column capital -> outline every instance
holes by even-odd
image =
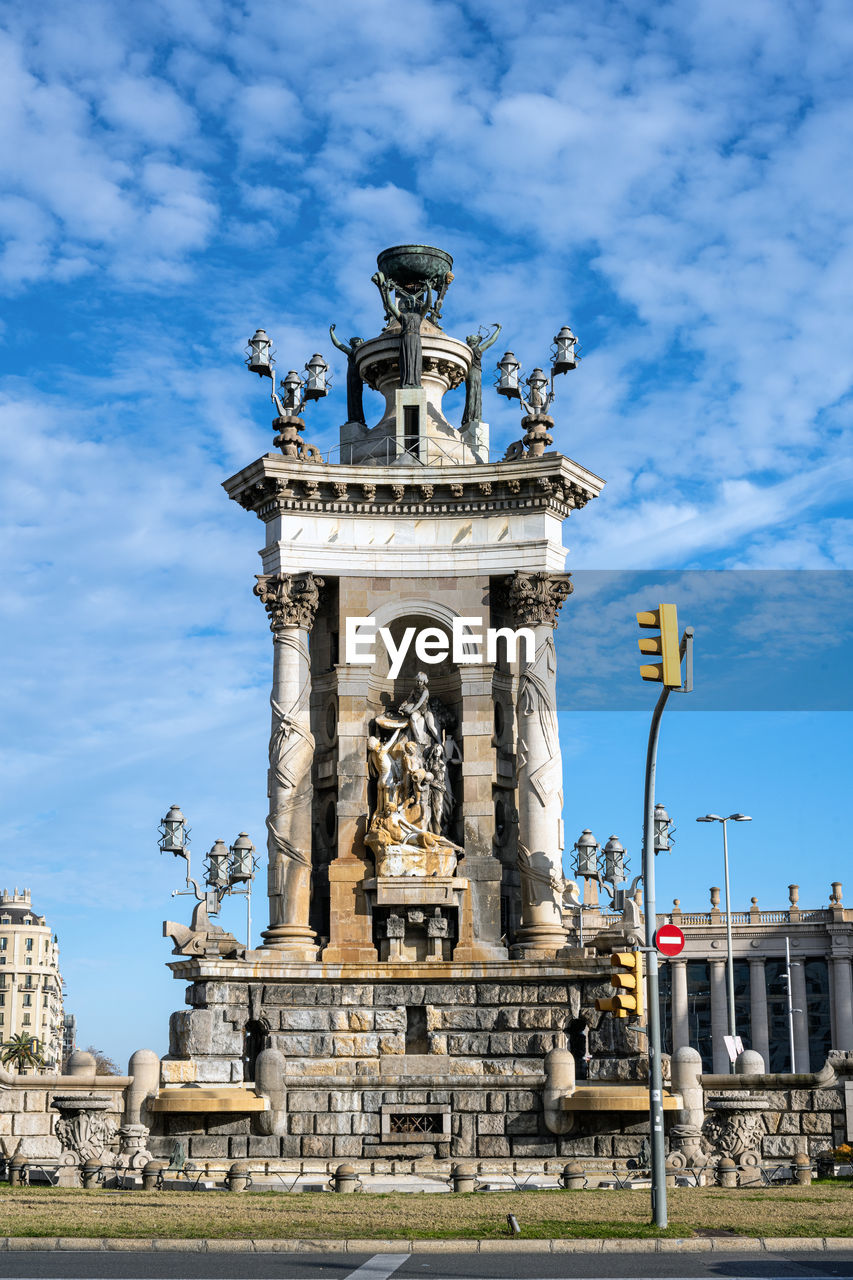
[[[308,572],[303,574],[256,575],[257,581],[253,591],[263,603],[270,621],[270,628],[274,633],[287,627],[300,627],[311,630],[320,600],[320,590],[324,585],[323,579]]]
[[[573,591],[570,573],[527,572],[517,571],[503,580],[506,601],[519,626],[544,625],[556,627],[558,613],[565,600]]]

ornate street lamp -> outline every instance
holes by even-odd
[[[603,867],[602,880],[611,885],[615,888],[626,879],[627,858],[624,848],[616,835],[612,835],[604,846],[602,859]]]
[[[304,367],[308,375],[304,383],[303,397],[306,402],[322,398],[328,394],[327,377],[330,370],[320,353],[315,353]]]
[[[578,340],[568,325],[564,325],[554,338],[554,345],[551,352],[552,358],[552,374],[557,375],[576,369],[578,358],[575,348]]]
[[[675,828],[673,822],[662,803],[656,803],[654,811],[654,853],[671,852],[674,842],[673,835]]]
[[[206,883],[213,889],[227,889],[229,882],[229,852],[228,848],[221,839],[217,839],[207,856],[206,865]]]
[[[598,857],[600,846],[590,829],[584,829],[573,847],[576,853],[574,868],[577,877],[586,879],[601,880],[598,865]]]
[[[258,329],[248,341],[246,364],[249,371],[256,373],[260,376],[273,377],[274,359],[271,340],[263,329]]]
[[[513,352],[507,351],[497,365],[498,375],[498,380],[496,384],[497,393],[511,399],[520,399],[519,376],[521,367]]]
[[[172,805],[160,824],[159,829],[160,838],[159,843],[160,852],[170,852],[177,856],[188,858],[189,832],[185,819],[178,805]]]
[[[242,831],[229,848],[220,838],[215,841],[205,859],[205,890],[192,878],[189,848],[189,829],[178,805],[172,805],[159,827],[159,847],[161,852],[170,852],[185,859],[187,866],[186,889],[173,891],[172,896],[194,896],[198,904],[194,912],[192,926],[194,931],[203,932],[209,923],[209,917],[217,915],[226,896],[243,895],[247,897],[247,949],[251,949],[251,887],[257,866],[254,846],[246,833]]]
[[[246,363],[248,369],[262,377],[269,377],[271,381],[271,397],[279,418],[299,417],[308,402],[327,396],[331,386],[328,377],[329,369],[321,354],[315,353],[305,365],[306,379],[302,378],[298,372],[291,370],[280,384],[283,398],[276,392],[275,377],[275,362],[272,350],[272,342],[264,329],[258,329],[248,341]]]

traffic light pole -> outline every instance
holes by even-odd
[[[666,1186],[661,1034],[657,953],[655,945],[656,919],[655,890],[655,851],[654,828],[656,759],[662,715],[671,690],[664,686],[653,713],[647,750],[644,801],[643,880],[647,967],[647,1026],[648,1030],[652,1203],[652,1211],[655,1225],[664,1229],[668,1224]]]

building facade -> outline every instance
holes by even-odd
[[[735,1031],[745,1046],[761,1053],[769,1072],[819,1071],[831,1050],[853,1051],[853,910],[843,906],[841,881],[832,883],[827,906],[803,909],[799,904],[799,886],[790,884],[786,909],[761,910],[755,897],[750,910],[731,912],[735,1016]],[[724,1037],[728,1034],[727,935],[725,912],[720,910],[720,888],[710,888],[710,910],[702,912],[683,910],[677,898],[670,913],[658,915],[658,924],[676,924],[685,934],[685,948],[679,957],[661,962],[659,979],[664,1052],[671,1052],[688,1045],[700,1052],[704,1070],[722,1074],[729,1070],[729,1056]],[[612,924],[613,915],[598,908],[594,884],[586,884],[583,930],[589,939]],[[792,990],[789,1010],[788,981]]]
[[[24,1034],[36,1038],[47,1067],[58,1070],[63,1057],[63,1003],[58,941],[43,917],[33,910],[30,889],[3,890],[0,896],[0,1041],[8,1041],[12,1036]]]

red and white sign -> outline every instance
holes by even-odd
[[[655,935],[655,943],[657,950],[666,956],[671,957],[677,956],[683,950],[685,943],[685,935],[677,926],[670,924],[660,926]]]

